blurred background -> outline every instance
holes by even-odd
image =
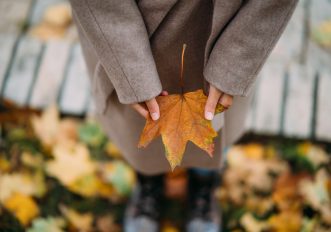
[[[94,108],[89,89],[89,81],[68,2],[63,0],[0,0],[0,201],[0,231],[102,231],[121,231],[124,208],[135,182],[135,173],[122,157],[120,153],[93,119]],[[216,193],[223,212],[224,231],[305,231],[331,231],[331,0],[301,0],[287,28],[260,74],[256,84],[256,91],[246,123],[246,134],[227,153],[227,164],[221,175],[222,183]],[[167,203],[163,213],[162,231],[183,231],[186,200],[186,170],[178,169],[167,176],[166,187]]]

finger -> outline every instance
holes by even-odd
[[[209,93],[205,108],[205,118],[208,120],[212,120],[214,116],[216,106],[222,94],[222,92],[214,87],[215,86],[210,85]]]
[[[155,98],[152,99],[147,101],[146,100],[146,104],[149,111],[151,117],[154,121],[158,120],[160,116],[159,107],[157,102]]]
[[[166,96],[169,95],[167,91],[163,90],[165,91],[162,91],[160,95],[162,96]]]
[[[135,104],[130,105],[141,115],[145,118],[147,119],[149,113],[147,109],[142,106],[141,104],[137,103]]]
[[[227,94],[223,94],[220,99],[219,102],[219,103],[227,109],[228,108],[232,105],[233,101],[233,96]]]

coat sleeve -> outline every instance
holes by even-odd
[[[78,24],[94,49],[99,59],[114,87],[121,103],[126,104],[145,101],[159,95],[162,90],[161,85],[152,53],[146,27],[135,0],[123,0],[119,1],[113,0],[70,0],[74,15]]]
[[[207,81],[222,91],[228,94],[246,97],[252,87],[257,75],[274,46],[278,40],[293,13],[298,0],[246,0],[237,13],[217,39],[206,63],[204,70],[204,76]]]

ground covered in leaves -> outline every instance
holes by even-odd
[[[120,231],[125,205],[135,183],[135,173],[121,157],[120,153],[106,137],[97,123],[91,120],[60,117],[55,106],[40,114],[26,110],[15,109],[2,111],[0,115],[1,125],[0,158],[0,231],[57,232],[64,231]],[[215,191],[223,211],[224,231],[322,231],[331,231],[331,168],[330,157],[325,148],[310,143],[294,142],[281,142],[276,140],[267,142],[256,141],[234,146],[228,150],[228,164],[222,175],[222,185]],[[167,201],[164,207],[162,226],[162,231],[182,231],[185,219],[186,171],[180,170],[168,174],[166,182],[166,191]]]

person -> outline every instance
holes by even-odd
[[[191,207],[186,226],[187,231],[219,231],[220,223],[218,211],[215,207],[213,194],[220,169],[224,165],[223,149],[232,144],[244,133],[245,120],[257,75],[283,31],[295,8],[298,0],[119,0],[70,0],[73,11],[73,17],[77,27],[92,86],[92,93],[95,100],[97,114],[96,116],[113,142],[119,147],[125,158],[138,173],[138,185],[128,207],[124,225],[125,231],[141,231],[148,232],[157,231],[163,195],[163,174],[169,171],[170,167],[164,155],[164,150],[161,140],[157,139],[144,149],[137,149],[139,137],[145,123],[145,118],[149,116],[154,120],[158,120],[161,116],[155,96],[180,93],[179,79],[181,52],[183,44],[187,44],[185,57],[184,92],[203,89],[208,98],[205,108],[205,118],[212,121],[213,125],[219,133],[215,140],[214,158],[211,158],[191,143],[187,145],[181,167],[189,168],[189,198]],[[229,109],[226,112],[214,117],[214,110],[218,102]]]

